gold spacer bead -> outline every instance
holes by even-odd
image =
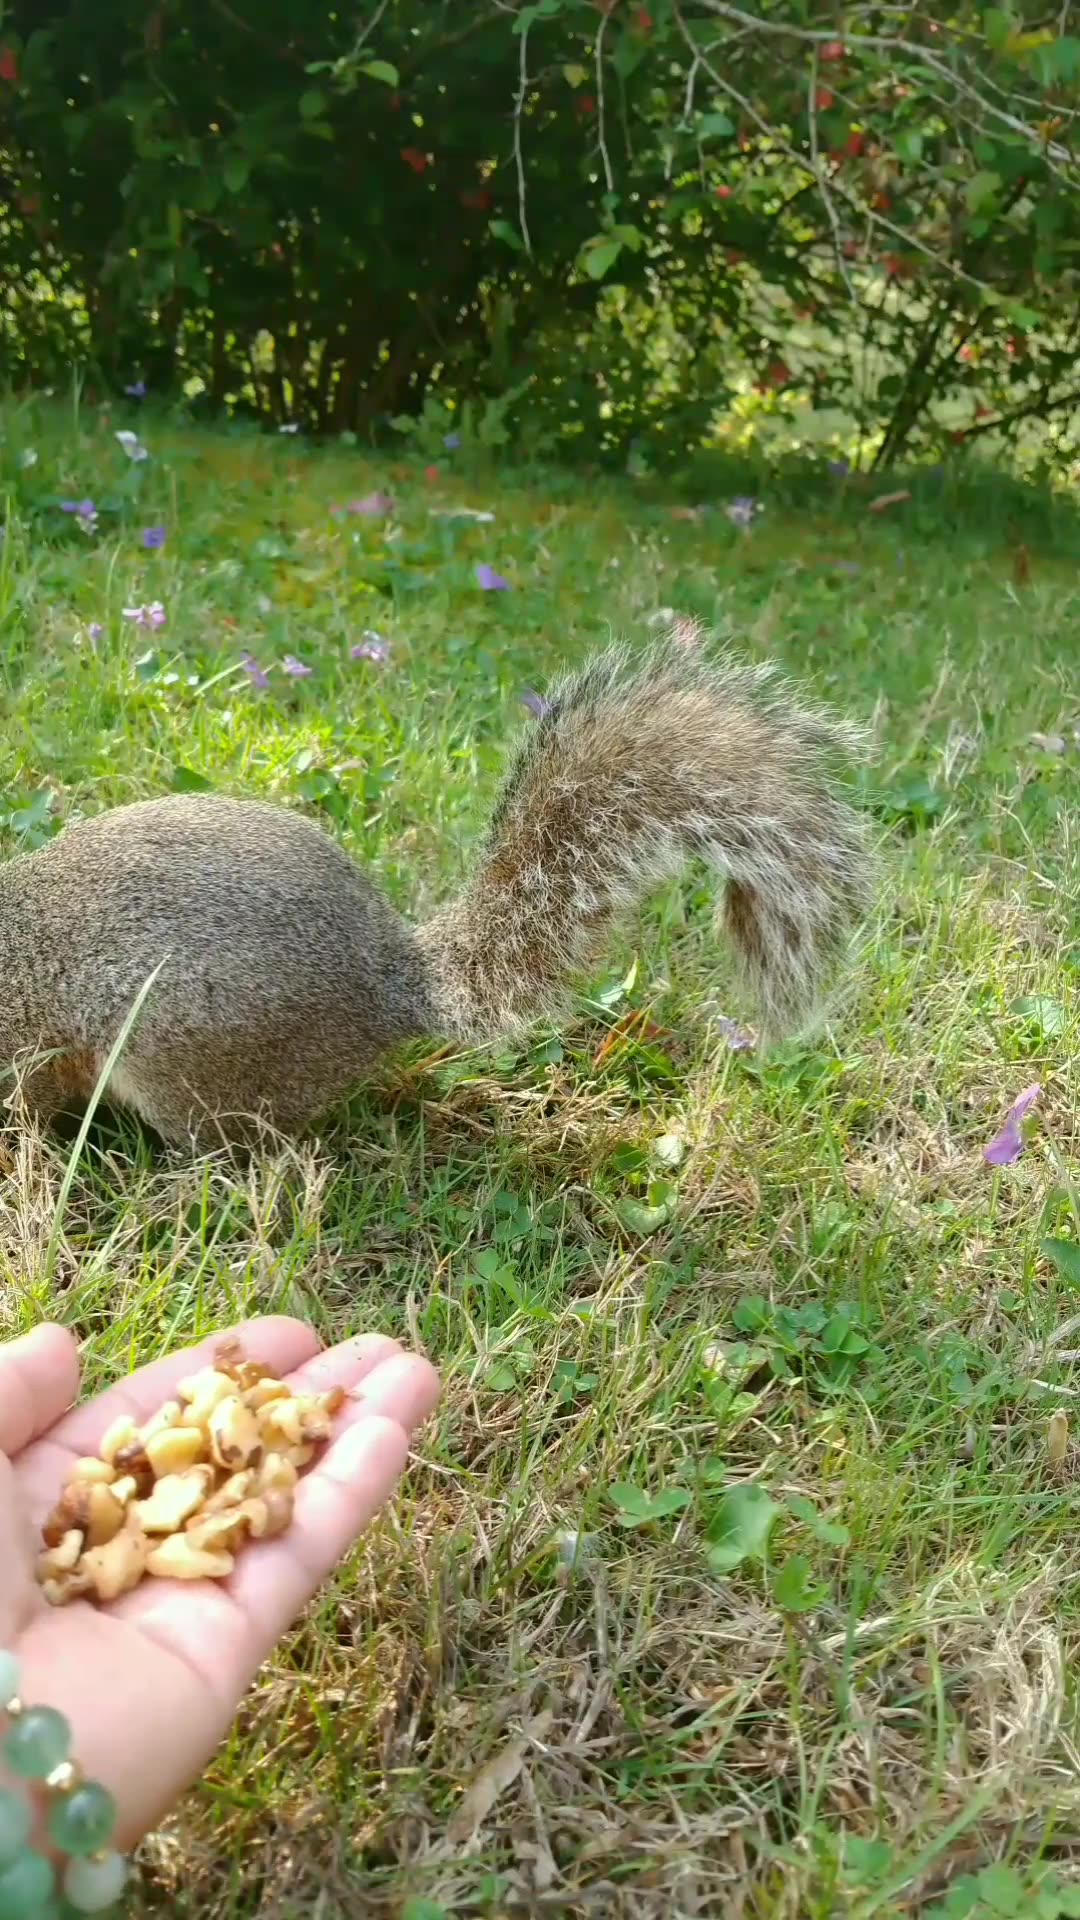
[[[68,1760],[59,1764],[45,1779],[43,1784],[47,1792],[61,1796],[70,1794],[82,1784],[84,1776],[78,1761]]]

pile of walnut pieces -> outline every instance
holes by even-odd
[[[57,1504],[44,1523],[36,1577],[47,1601],[58,1606],[82,1597],[105,1603],[136,1587],[146,1575],[183,1580],[226,1578],[233,1570],[236,1552],[248,1541],[280,1536],[292,1522],[296,1480],[330,1438],[332,1422],[346,1396],[340,1387],[321,1394],[298,1392],[257,1363],[243,1359],[235,1342],[220,1347],[212,1363],[178,1384],[175,1395],[141,1426],[128,1414],[118,1417],[104,1434],[97,1453],[74,1462]]]

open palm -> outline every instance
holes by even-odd
[[[434,1370],[381,1335],[364,1335],[322,1352],[314,1332],[300,1321],[268,1316],[232,1328],[246,1356],[308,1391],[339,1385],[351,1392],[327,1452],[297,1486],[294,1523],[284,1536],[244,1548],[228,1581],[184,1583],[151,1579],[104,1610],[81,1600],[58,1610],[46,1606],[32,1577],[40,1527],[75,1457],[94,1452],[109,1423],[123,1412],[145,1420],[173,1393],[177,1381],[209,1361],[223,1334],[144,1368],[86,1405],[68,1412],[79,1386],[75,1341],[61,1328],[47,1325],[0,1349],[0,1645],[18,1654],[23,1698],[60,1709],[73,1727],[73,1750],[87,1775],[109,1787],[121,1809],[116,1844],[125,1848],[151,1828],[201,1770],[224,1734],[261,1661],[391,1493],[406,1463],[410,1434],[435,1405],[439,1388]]]

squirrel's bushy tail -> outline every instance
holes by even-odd
[[[756,998],[765,1034],[788,1032],[808,1017],[870,894],[870,860],[857,815],[833,787],[837,759],[860,749],[858,731],[799,701],[770,669],[712,657],[673,638],[637,652],[615,647],[553,685],[539,722],[521,743],[497,804],[475,872],[462,894],[420,929],[438,1030],[472,1041],[486,1041],[558,1013],[570,981],[601,954],[612,924],[655,886],[700,857],[727,879],[722,919]]]

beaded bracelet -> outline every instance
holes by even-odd
[[[31,1807],[16,1794],[0,1789],[0,1920],[60,1920],[64,1915],[102,1914],[118,1900],[127,1879],[126,1858],[107,1846],[116,1824],[117,1809],[112,1795],[100,1784],[84,1780],[76,1763],[69,1758],[72,1731],[62,1714],[47,1706],[26,1707],[19,1696],[19,1663],[13,1653],[0,1649],[0,1709],[9,1721],[0,1744],[0,1753],[10,1772],[28,1783],[41,1783],[46,1796],[45,1830],[53,1847],[68,1857],[61,1880],[48,1858],[28,1844],[33,1823]]]

